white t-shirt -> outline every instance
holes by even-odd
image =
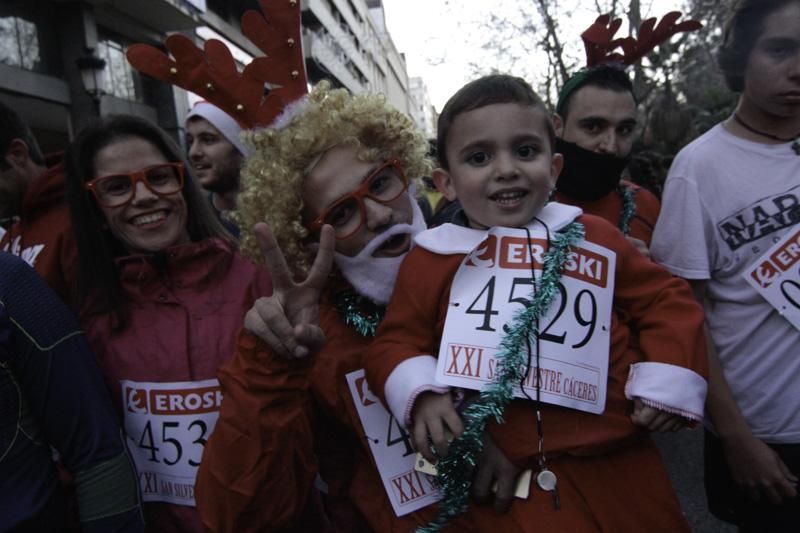
[[[719,352],[724,372],[738,405],[756,437],[772,443],[800,443],[800,333],[748,284],[742,273],[794,226],[800,225],[800,157],[787,144],[767,145],[737,138],[718,125],[682,150],[675,159],[667,178],[660,216],[653,235],[651,251],[654,258],[674,274],[688,279],[709,280],[705,309],[713,340]]]

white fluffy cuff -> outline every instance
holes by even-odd
[[[431,391],[439,393],[444,393],[448,391],[449,387],[437,384],[434,377],[436,372],[437,359],[430,355],[418,355],[402,362],[393,370],[386,382],[384,390],[387,403],[391,413],[405,426],[409,427],[411,414],[416,397],[422,392]]]
[[[703,420],[704,407],[707,391],[707,381],[698,374],[688,369],[670,364],[651,362],[644,362],[631,365],[625,389],[625,396],[629,399],[639,398],[647,405],[671,413],[680,415],[688,419],[699,422]]]

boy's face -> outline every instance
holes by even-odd
[[[472,228],[482,229],[497,226],[517,227],[528,224],[547,202],[562,166],[561,154],[553,154],[545,124],[546,116],[543,109],[515,102],[489,105],[457,115],[453,121],[445,150],[450,170],[436,169],[433,176],[439,190],[450,200],[459,199]]]
[[[579,89],[572,95],[566,116],[554,115],[554,124],[557,135],[566,141],[574,143],[587,150],[619,157],[626,157],[631,152],[637,120],[637,110],[633,96],[628,92],[609,89],[588,85]]]
[[[749,56],[744,74],[745,82],[743,97],[745,101],[770,116],[781,117],[800,117],[800,2],[791,2],[764,19],[762,32],[756,42]]]

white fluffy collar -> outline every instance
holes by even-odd
[[[475,249],[486,237],[488,230],[479,230],[448,223],[438,227],[419,233],[415,238],[416,245],[435,253],[443,255],[460,254],[468,253]],[[583,212],[580,208],[550,201],[540,212],[537,218],[546,224],[551,232],[558,231],[576,219]],[[532,230],[542,230],[542,225],[534,220],[526,226]]]

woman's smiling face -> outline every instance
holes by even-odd
[[[189,242],[187,227],[188,210],[182,192],[164,196],[159,196],[146,187],[143,182],[137,182],[134,192],[134,197],[125,205],[117,207],[107,207],[99,206],[113,235],[119,240],[130,253],[156,252],[177,244]],[[94,178],[119,174],[129,174],[150,166],[169,162],[154,144],[140,137],[126,137],[115,141],[99,150],[94,160]]]

